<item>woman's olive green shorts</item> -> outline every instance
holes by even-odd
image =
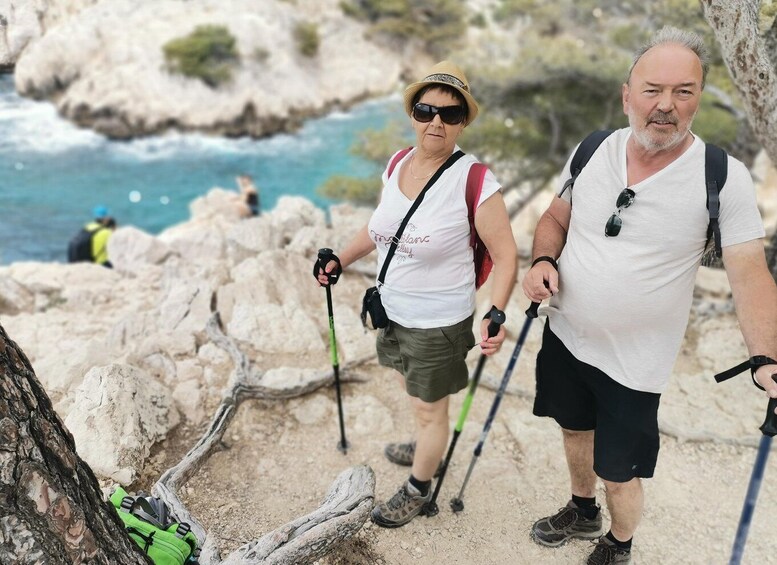
[[[439,328],[423,329],[406,328],[394,322],[390,322],[388,327],[379,330],[377,340],[377,351],[379,363],[384,366],[395,369],[404,376],[407,394],[427,402],[434,402],[459,391],[467,386],[469,372],[465,361],[468,352],[475,344],[475,337],[472,331],[473,315],[454,325]]]

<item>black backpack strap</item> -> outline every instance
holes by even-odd
[[[713,237],[715,248],[715,254],[719,259],[722,254],[721,237],[719,223],[720,200],[719,194],[725,184],[727,177],[727,163],[728,155],[724,150],[712,144],[707,143],[705,151],[705,180],[707,195],[707,206],[709,213],[709,222],[707,235],[708,241]]]
[[[151,531],[147,536],[141,531],[131,526],[126,528],[127,532],[136,536],[143,541],[144,545],[142,549],[147,555],[150,547],[154,544],[154,536],[157,531]]]
[[[595,152],[601,144],[614,130],[597,130],[588,135],[580,144],[573,157],[570,166],[570,171],[571,177],[565,183],[559,195],[562,196],[567,189],[572,190],[574,183],[582,170],[589,161]]]

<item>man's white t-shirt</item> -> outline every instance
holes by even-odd
[[[621,211],[622,229],[617,237],[605,237],[605,223],[615,211],[617,197],[626,186],[626,144],[632,130],[626,128],[614,132],[601,145],[577,178],[571,195],[572,211],[567,240],[559,260],[560,288],[546,309],[551,328],[576,358],[601,370],[616,381],[634,390],[657,393],[665,390],[687,326],[696,275],[706,242],[709,215],[706,205],[705,168],[705,144],[697,137],[689,149],[674,162],[650,177],[630,187],[636,194],[633,204]],[[748,170],[740,161],[729,156],[727,181],[720,193],[720,228],[723,247],[765,237],[764,227],[758,211],[753,183]],[[569,159],[561,183],[570,178]],[[569,191],[562,196],[569,199]]]
[[[396,251],[389,264],[384,283],[380,288],[381,299],[389,319],[403,326],[413,328],[432,328],[449,326],[462,321],[472,314],[475,308],[475,277],[466,199],[466,183],[470,166],[479,161],[474,157],[466,154],[445,171],[427,193],[407,224]],[[380,202],[368,224],[369,235],[376,245],[378,274],[384,262],[392,239],[413,203],[401,191],[398,184],[400,168],[415,153],[415,147],[396,165],[390,178],[387,167],[383,174],[384,186]],[[501,188],[490,170],[485,175],[478,206]]]

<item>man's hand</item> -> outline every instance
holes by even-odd
[[[553,265],[545,261],[540,261],[525,274],[522,285],[525,295],[533,302],[540,302],[558,293],[559,276]]]

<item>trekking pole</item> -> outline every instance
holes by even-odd
[[[345,432],[344,421],[339,374],[339,366],[334,323],[333,318],[333,309],[331,293],[331,284],[326,284],[326,293],[328,312],[329,327],[330,347],[338,409],[340,433],[340,440],[336,448],[346,455],[349,445],[346,439]],[[318,263],[322,271],[325,271],[325,266],[335,257],[332,249],[323,248],[318,250]]]
[[[532,302],[530,306],[526,311],[526,319],[499,387],[486,420],[463,483],[458,496],[451,499],[450,504],[451,508],[454,512],[458,512],[464,509],[463,496],[464,491],[477,461],[480,455],[503,396],[509,383],[514,367],[524,344],[533,320],[538,317],[539,302]]]
[[[459,436],[461,432],[478,385],[481,373],[487,357],[485,354],[481,354],[477,365],[469,386],[467,394],[464,400],[448,451],[438,478],[433,495],[430,501],[425,504],[423,511],[429,517],[437,515],[439,511],[436,501],[449,464]],[[490,314],[490,322],[487,329],[488,337],[492,337],[497,334],[501,325],[505,322],[506,317],[503,311],[493,308]]]
[[[762,434],[755,463],[752,472],[739,523],[729,565],[740,565],[748,533],[756,503],[772,441],[773,436],[777,435],[777,415],[774,410],[777,406],[777,398],[770,398],[765,419],[760,428]],[[773,374],[771,378],[777,382],[777,374]]]

